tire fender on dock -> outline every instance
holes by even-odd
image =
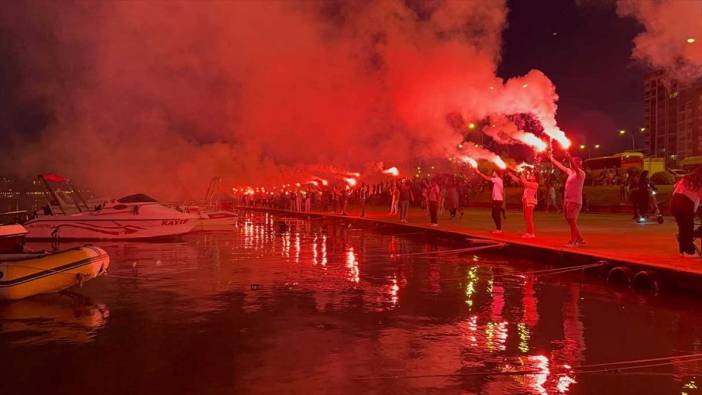
[[[657,295],[659,291],[660,287],[657,275],[652,271],[647,270],[643,270],[638,272],[633,276],[631,284],[634,289],[652,294],[653,295]]]
[[[617,286],[631,286],[634,275],[633,271],[629,267],[623,266],[614,266],[608,273],[606,279],[607,284]]]

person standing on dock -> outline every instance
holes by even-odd
[[[583,202],[583,191],[586,174],[582,167],[582,159],[578,157],[572,157],[567,151],[566,154],[570,167],[566,166],[554,158],[552,153],[549,151],[549,158],[554,165],[567,175],[564,192],[564,199],[563,210],[565,218],[569,225],[571,234],[570,241],[565,245],[569,247],[576,247],[584,245],[585,243],[577,223]]]
[[[304,196],[305,209],[304,207],[305,212],[310,212],[311,210],[312,201],[313,193],[314,193],[312,190],[308,189]]]
[[[497,169],[493,170],[492,177],[489,177],[482,173],[477,167],[473,169],[480,177],[492,183],[492,208],[491,210],[492,218],[497,229],[491,233],[498,234],[502,234],[502,224],[504,205],[504,183],[502,178]]]
[[[451,220],[455,219],[457,211],[459,204],[459,193],[455,181],[452,179],[450,179],[445,190],[445,207],[449,212],[450,218]]]
[[[414,198],[410,181],[406,179],[400,184],[399,189],[399,203],[400,223],[407,223],[407,217],[410,201],[414,200]]]
[[[349,195],[349,191],[350,187],[346,186],[348,187],[341,189],[340,193],[340,197],[341,215],[347,215],[347,211]]]
[[[367,184],[366,183],[362,183],[360,187],[358,192],[359,194],[359,201],[361,208],[361,212],[360,217],[365,217],[365,213],[366,203],[369,196],[369,189]]]
[[[427,199],[429,208],[430,218],[430,222],[431,226],[438,226],[438,207],[441,196],[441,191],[437,181],[434,178],[431,183],[427,192]]]
[[[675,186],[670,205],[672,213],[676,220],[678,228],[678,239],[680,255],[685,258],[698,257],[697,250],[694,241],[694,218],[700,203],[702,195],[702,167],[698,167],[692,172],[681,179]]]
[[[539,184],[532,172],[526,171],[522,174],[517,175],[510,172],[507,173],[514,181],[519,183],[524,187],[522,199],[524,217],[527,229],[525,234],[520,237],[525,238],[535,238],[534,217],[534,211],[538,202],[537,195]]]
[[[390,215],[394,215],[399,213],[399,189],[396,181],[394,180],[393,179],[390,190],[391,200]]]
[[[552,176],[547,179],[546,192],[546,202],[545,211],[550,212],[552,207],[557,213],[561,210],[557,201],[557,197],[556,186],[554,185],[555,181]]]

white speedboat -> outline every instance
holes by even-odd
[[[29,239],[55,239],[68,240],[72,239],[89,240],[123,240],[157,238],[163,238],[181,235],[191,232],[197,224],[198,216],[182,212],[162,205],[150,197],[141,194],[127,196],[92,210],[70,214],[62,213],[54,214],[50,212],[39,215],[24,224],[29,233],[25,236]]]
[[[47,175],[38,178],[45,183],[50,199],[50,204],[45,207],[43,213],[39,213],[23,225],[28,230],[27,239],[90,240],[125,240],[166,238],[190,233],[197,224],[198,216],[164,206],[149,196],[142,194],[131,195],[103,204],[91,208],[67,180],[59,176]],[[60,187],[54,188],[53,183],[61,183]]]

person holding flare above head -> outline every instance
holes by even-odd
[[[524,238],[535,238],[534,215],[534,211],[538,202],[537,195],[539,184],[536,180],[536,178],[532,172],[524,169],[521,173],[512,173],[515,171],[510,169],[507,174],[516,182],[521,184],[524,187],[522,199],[524,217],[527,229],[525,233],[521,236]]]
[[[498,234],[502,234],[502,213],[504,201],[504,185],[503,180],[499,171],[496,167],[495,171],[494,169],[491,177],[486,175],[479,170],[477,166],[472,166],[478,176],[486,180],[491,182],[493,186],[492,191],[492,218],[497,229],[491,233]]]
[[[565,245],[568,247],[578,247],[586,244],[577,225],[579,215],[582,208],[583,200],[583,191],[586,174],[582,167],[582,159],[578,157],[573,157],[566,150],[566,157],[569,163],[569,167],[554,158],[552,152],[549,152],[548,156],[550,160],[556,167],[568,176],[565,183],[563,211],[566,220],[569,225],[571,234],[570,241]]]

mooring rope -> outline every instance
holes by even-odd
[[[588,364],[576,366],[569,369],[564,369],[560,370],[556,367],[550,368],[550,375],[567,374],[600,374],[604,373],[615,374],[623,373],[624,374],[630,373],[625,371],[641,369],[702,361],[702,353],[697,353],[693,354],[681,355],[646,359],[618,361],[608,363]],[[437,374],[415,375],[393,375],[362,377],[356,377],[355,380],[366,381],[377,380],[400,379],[443,378],[481,376],[507,376],[526,375],[543,374],[542,370],[527,369],[519,370],[498,371],[494,370],[457,373]],[[648,372],[640,372],[640,374],[644,374]],[[597,369],[591,369],[596,367],[600,367]],[[650,372],[652,374],[656,374],[656,372]]]
[[[579,265],[575,266],[571,266],[562,268],[558,268],[538,270],[528,272],[514,273],[507,273],[496,275],[500,277],[513,276],[527,276],[532,275],[538,277],[542,277],[551,275],[555,275],[572,272],[584,270],[603,266],[607,264],[606,262],[598,262],[596,263]]]

